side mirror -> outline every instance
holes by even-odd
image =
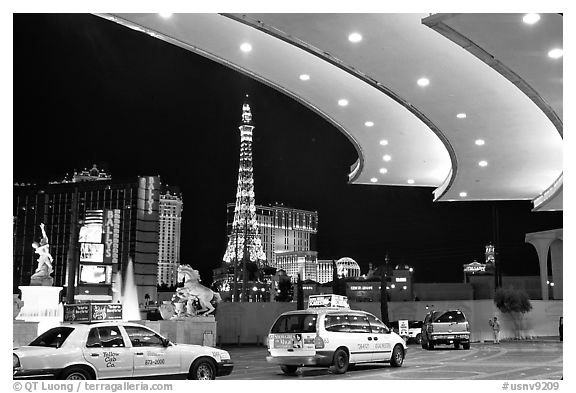
[[[168,347],[170,344],[170,340],[165,338],[163,338],[162,343],[164,347]]]

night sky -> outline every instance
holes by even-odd
[[[249,93],[255,125],[253,149],[256,204],[282,203],[293,208],[319,211],[317,250],[320,259],[337,259],[345,256],[356,259],[365,274],[369,263],[382,264],[387,251],[393,264],[408,264],[415,268],[415,282],[457,282],[462,280],[462,265],[477,259],[483,262],[485,244],[493,240],[492,208],[496,204],[499,214],[500,258],[504,275],[538,275],[537,255],[532,246],[524,243],[524,233],[563,227],[562,212],[531,213],[531,202],[483,202],[433,203],[433,188],[366,186],[347,184],[347,176],[358,155],[347,138],[323,119],[292,99],[235,71],[185,50],[92,15],[18,14],[14,16],[14,94],[13,181],[42,183],[62,179],[66,173],[96,164],[111,174],[114,179],[134,179],[139,175],[160,175],[163,183],[180,187],[184,200],[181,261],[200,269],[204,283],[211,282],[211,269],[220,266],[226,245],[226,204],[235,201],[239,152],[239,125],[243,96]]]

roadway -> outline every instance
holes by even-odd
[[[232,346],[223,348],[229,351],[235,364],[234,370],[231,375],[218,379],[249,380],[283,380],[287,379],[310,380],[352,379],[363,380],[430,380],[437,379],[460,380],[560,380],[563,374],[563,343],[553,338],[524,341],[504,341],[497,345],[491,343],[472,343],[470,350],[456,350],[451,347],[441,346],[431,351],[424,350],[419,345],[409,344],[406,358],[401,368],[393,368],[386,364],[368,364],[356,366],[345,374],[341,375],[332,374],[329,370],[321,368],[300,368],[296,376],[285,376],[278,366],[268,364],[265,359],[267,352],[266,347],[258,346]]]

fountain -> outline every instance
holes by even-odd
[[[130,257],[126,269],[124,284],[122,287],[122,292],[121,301],[123,308],[123,320],[130,321],[136,321],[141,319],[139,306],[137,289],[134,278],[134,272],[132,259]]]

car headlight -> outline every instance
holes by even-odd
[[[19,357],[15,354],[13,354],[13,368],[21,367],[20,366],[20,362]]]
[[[231,359],[229,353],[224,351],[220,353],[220,356],[221,360],[229,360]]]

